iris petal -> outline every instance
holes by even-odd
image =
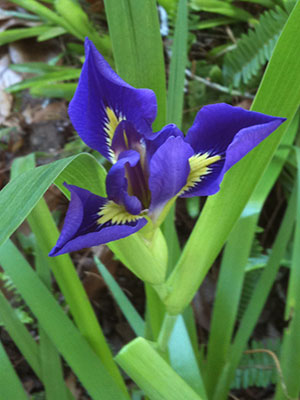
[[[122,153],[118,161],[113,165],[108,174],[106,180],[107,194],[109,199],[120,205],[124,205],[127,211],[131,214],[135,215],[141,213],[142,206],[140,200],[136,196],[128,194],[128,180],[126,176],[126,163],[128,166],[128,168],[134,167],[139,163],[140,159],[139,153],[133,150],[129,150]],[[131,187],[129,192],[132,192]]]
[[[194,154],[193,150],[189,144],[184,142],[184,140],[179,136],[177,137],[169,137],[158,149],[151,158],[150,165],[149,187],[151,192],[151,201],[149,213],[153,213],[158,214],[169,200],[179,193],[186,183],[190,171],[189,158]]]
[[[99,211],[107,204],[108,200],[102,197],[96,195],[86,190],[73,185],[64,184],[71,191],[71,199],[61,234],[55,246],[51,251],[49,256],[55,256],[102,244],[129,236],[142,228],[147,222],[146,218],[142,218],[132,222],[117,224],[113,224],[109,222],[99,225],[98,221],[99,217]]]
[[[240,142],[240,145],[244,148],[242,157],[253,148],[259,144],[263,140],[279,126],[285,119],[271,116],[251,111],[221,103],[203,107],[198,113],[192,126],[187,133],[186,140],[193,148],[196,153],[204,153],[208,152],[212,155],[225,153],[228,147],[232,142],[236,135],[240,132],[243,139],[254,134],[253,141],[246,139],[245,143]]]
[[[201,178],[197,184],[181,195],[182,197],[203,196],[213,195],[219,190],[221,182],[226,172],[236,163],[274,131],[285,121],[285,118],[280,118],[246,110],[225,104],[216,104],[203,107],[197,115],[193,125],[188,132],[185,140],[192,146],[196,154],[207,154],[211,157],[217,155],[222,156],[220,160],[214,163],[209,166],[210,172]]]
[[[119,123],[125,119],[133,123],[137,130],[142,132],[146,135],[151,135],[151,125],[156,116],[157,109],[156,98],[154,92],[148,89],[135,89],[122,80],[111,68],[97,50],[91,41],[86,38],[85,47],[86,59],[83,66],[77,89],[69,107],[69,114],[72,122],[75,128],[82,139],[87,145],[96,150],[111,161],[113,161],[114,157],[110,147],[116,129]]]
[[[156,133],[146,139],[147,155],[147,157],[148,161],[149,161],[158,148],[170,137],[181,137],[183,140],[184,136],[183,134],[180,130],[175,124],[169,124],[162,128],[162,130]]]

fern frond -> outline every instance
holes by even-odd
[[[249,30],[247,34],[243,34],[237,43],[237,47],[231,52],[226,54],[224,61],[223,73],[227,83],[237,87],[240,85],[241,80],[246,84],[248,83],[252,76],[254,76],[270,57],[280,33],[288,17],[288,13],[277,6],[276,9],[268,11],[261,15],[259,22],[254,29]]]
[[[278,373],[273,358],[266,352],[255,352],[256,349],[264,349],[273,352],[277,357],[279,353],[281,343],[279,339],[269,339],[262,341],[253,341],[249,350],[253,350],[254,352],[250,354],[244,354],[236,371],[235,377],[230,388],[235,389],[247,388],[252,386],[259,387],[266,387],[271,383],[275,383],[278,379]]]

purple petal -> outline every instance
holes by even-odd
[[[177,137],[170,137],[160,146],[151,159],[150,166],[149,186],[151,193],[151,201],[149,213],[159,213],[166,203],[177,194],[185,186],[190,170],[189,159],[194,153],[190,145],[184,142],[184,140],[179,136]]]
[[[243,139],[239,141],[238,150],[240,156],[238,157],[231,155],[227,170],[236,162],[250,151],[276,129],[286,119],[271,116],[256,112],[246,110],[221,103],[203,107],[198,113],[192,126],[189,130],[185,139],[193,148],[196,153],[224,154],[228,147],[233,141],[237,134]]]
[[[153,155],[160,146],[170,137],[179,137],[184,138],[183,134],[178,127],[174,124],[168,124],[160,131],[154,134],[146,139],[147,155],[148,160],[150,160]]]
[[[51,251],[49,256],[55,256],[102,244],[129,236],[142,228],[148,221],[144,218],[140,219],[134,222],[118,225],[108,222],[101,225],[97,224],[99,209],[107,203],[107,199],[96,195],[86,190],[73,185],[64,184],[71,191],[71,199],[61,234],[55,246]]]
[[[116,126],[122,119],[126,119],[134,124],[137,130],[150,135],[151,133],[151,125],[155,118],[157,109],[155,93],[148,89],[135,89],[122,80],[111,68],[94,46],[92,42],[86,39],[85,44],[86,59],[83,66],[77,89],[69,107],[69,114],[72,122],[79,135],[86,144],[99,152],[108,159],[112,160],[112,153],[110,149],[110,145]],[[107,122],[114,120],[115,123],[111,123],[111,134],[107,133]],[[108,107],[110,110],[108,115]]]
[[[221,156],[221,160],[209,166],[211,173],[202,177],[201,181],[188,191],[183,194],[182,197],[201,196],[206,196],[214,194],[219,190],[221,182],[226,172],[237,162],[274,131],[285,119],[245,110],[237,107],[233,107],[226,104],[217,104],[203,107],[197,115],[194,124],[190,129],[185,140],[190,143],[196,153],[201,154],[208,153],[212,156],[217,154]]]
[[[141,202],[136,196],[128,194],[128,181],[126,177],[126,165],[128,165],[128,168],[136,166],[140,159],[139,153],[133,150],[129,150],[122,153],[118,161],[113,165],[108,174],[106,180],[106,185],[108,198],[118,204],[124,205],[127,211],[131,214],[136,215],[140,213],[142,208]]]
[[[113,138],[111,147],[117,158],[121,152],[126,151],[130,149],[140,152],[145,152],[145,144],[143,144],[144,140],[143,136],[136,130],[133,124],[125,120],[120,122],[115,132],[114,138]]]

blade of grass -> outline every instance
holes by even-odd
[[[122,399],[129,399],[122,390],[121,390],[88,343],[67,317],[54,298],[15,246],[9,240],[0,247],[0,262],[4,270],[14,283],[23,298],[37,318],[39,322],[53,343],[68,363],[78,377],[82,384],[87,390],[93,399],[104,398],[108,400]]]
[[[27,396],[17,375],[13,368],[1,342],[0,343],[0,399],[9,399],[28,400],[28,396]]]
[[[250,336],[260,315],[267,298],[275,279],[283,257],[293,229],[296,210],[296,191],[295,187],[289,200],[289,204],[272,249],[272,252],[266,266],[263,271],[262,275],[257,284],[253,293],[250,301],[242,319],[233,343],[228,353],[228,357],[214,393],[213,400],[225,400],[231,383],[234,377],[235,371],[237,367]]]
[[[276,149],[285,131],[297,111],[300,101],[300,59],[297,52],[300,39],[300,32],[298,28],[298,23],[300,16],[300,3],[298,2],[279,38],[253,105],[252,109],[269,114],[287,117],[288,121],[229,171],[223,181],[220,192],[208,199],[178,263],[167,282],[170,293],[163,299],[170,313],[179,313],[191,300],[224,243],[245,206]]]
[[[141,317],[135,309],[132,304],[117,283],[114,278],[105,267],[98,258],[94,257],[94,260],[98,269],[111,292],[113,297],[117,303],[121,310],[131,327],[133,329],[137,336],[144,336],[145,328],[145,323]]]

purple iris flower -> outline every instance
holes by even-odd
[[[177,197],[207,196],[217,193],[224,175],[229,169],[277,128],[285,119],[250,111],[224,104],[216,104],[203,107],[198,113],[192,126],[186,136],[173,124],[166,125],[160,132],[153,133],[151,126],[156,116],[157,107],[155,93],[148,89],[135,89],[122,80],[111,68],[87,38],[85,44],[86,57],[76,92],[69,106],[69,113],[71,120],[79,135],[86,144],[99,152],[113,164],[106,178],[107,198],[101,197],[77,186],[65,184],[71,194],[71,199],[61,234],[49,256],[54,256],[126,237],[140,230],[150,221],[155,224],[165,207]]]

